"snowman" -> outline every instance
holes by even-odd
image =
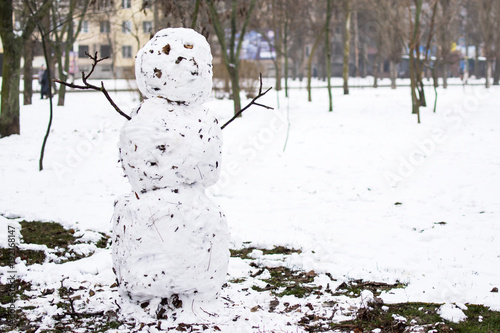
[[[170,28],[159,31],[138,53],[136,59],[136,78],[139,89],[146,98],[121,129],[119,144],[120,160],[133,192],[116,200],[113,220],[113,268],[117,278],[121,295],[138,304],[148,304],[155,302],[161,306],[173,308],[191,308],[195,302],[209,302],[216,298],[225,280],[229,258],[229,232],[225,218],[219,207],[205,195],[205,189],[218,181],[221,165],[221,129],[216,118],[201,104],[208,100],[212,87],[212,58],[209,45],[203,36],[190,29],[178,28]]]

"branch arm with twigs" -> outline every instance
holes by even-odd
[[[258,103],[256,103],[256,99],[257,100],[263,96],[273,88],[271,87],[266,90],[266,91],[262,92],[262,75],[261,72],[259,76],[260,80],[260,83],[259,92],[257,96],[252,99],[252,101],[239,111],[229,120],[220,128],[223,129],[232,122],[251,106],[254,105],[273,110],[275,108]]]
[[[93,61],[91,69],[87,75],[83,70],[82,73],[82,80],[84,85],[80,85],[69,83],[56,79],[55,82],[59,83],[71,88],[79,89],[83,89],[85,90],[90,89],[102,92],[110,103],[119,114],[129,120],[132,118],[121,110],[112,99],[107,91],[104,86],[104,84],[101,80],[101,87],[91,84],[87,81],[93,73],[97,64],[102,61],[109,58],[109,57],[102,58],[98,59],[96,51],[94,56],[91,56],[88,52],[84,53]]]
[[[73,84],[75,83],[69,83],[56,79],[55,82],[59,83],[71,88],[87,90],[89,89],[99,91],[103,93],[107,99],[117,112],[128,120],[132,118],[123,112],[116,104],[111,98],[102,81],[100,87],[92,84],[87,81],[93,73],[98,63],[109,58],[107,57],[98,59],[96,51],[94,56],[92,56],[86,52],[86,55],[93,61],[92,66],[88,74],[82,71],[82,79],[83,85]],[[251,102],[239,111],[228,121],[220,128],[223,129],[232,122],[246,110],[253,105],[259,106],[268,109],[273,109],[275,108],[256,102],[256,101],[263,96],[273,88],[268,88],[266,91],[262,92],[262,76],[261,72],[259,76],[260,82],[259,93]]]

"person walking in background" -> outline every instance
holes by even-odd
[[[46,68],[43,72],[41,80],[41,99],[44,99],[44,95],[47,98],[51,97],[50,96],[50,83],[48,77],[48,71]]]
[[[43,75],[45,71],[45,66],[42,64],[38,72],[38,80],[40,87],[41,95],[41,99],[43,99],[43,94],[42,83]]]

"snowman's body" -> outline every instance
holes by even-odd
[[[113,265],[122,294],[141,303],[155,298],[168,299],[174,295],[184,298],[195,298],[203,301],[213,299],[219,291],[225,279],[229,257],[229,232],[223,213],[204,193],[206,187],[214,184],[218,179],[220,171],[221,145],[221,130],[217,121],[202,104],[209,96],[212,85],[211,57],[210,48],[204,37],[190,29],[169,29],[160,30],[138,53],[136,63],[136,76],[139,88],[147,98],[140,108],[124,126],[121,132],[119,146],[122,165],[132,187],[132,193],[119,199],[115,207],[114,222]]]

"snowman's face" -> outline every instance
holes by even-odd
[[[137,84],[142,94],[149,98],[154,97],[162,97],[174,102],[185,104],[203,103],[208,100],[212,87],[212,57],[209,45],[204,37],[191,29],[179,28],[167,28],[158,32],[137,54],[135,68]]]

